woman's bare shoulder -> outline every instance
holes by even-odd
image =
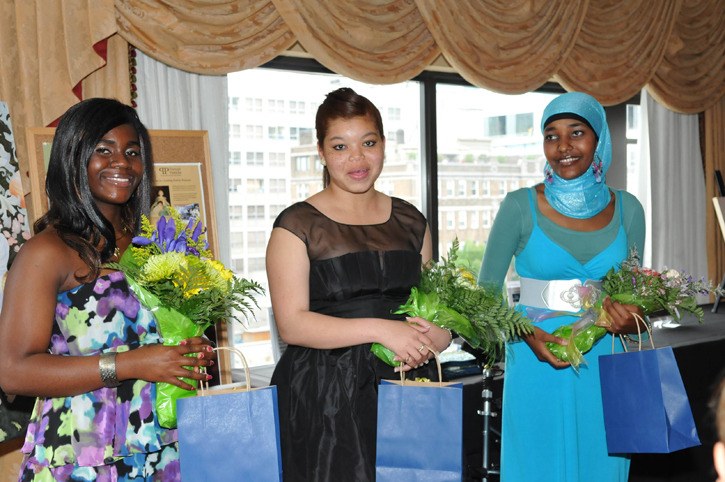
[[[77,252],[65,243],[60,237],[55,229],[51,228],[46,228],[45,230],[33,236],[27,241],[23,245],[10,268],[22,269],[26,271],[33,268],[44,270],[49,274],[53,272],[60,274],[70,272],[82,265],[82,261]]]

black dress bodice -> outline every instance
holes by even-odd
[[[398,378],[391,368],[378,360],[370,351],[370,343],[330,350],[322,350],[290,345],[276,366],[272,381],[278,388],[284,477],[284,481],[374,481],[376,423],[377,419],[377,386],[382,378]],[[282,211],[274,226],[289,230],[305,243],[310,261],[310,311],[343,318],[372,318],[403,319],[393,313],[409,296],[411,288],[419,282],[421,267],[421,251],[427,223],[420,212],[407,202],[393,197],[391,215],[386,222],[374,225],[348,225],[335,222],[306,202],[298,203]]]

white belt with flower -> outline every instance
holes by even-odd
[[[590,287],[600,289],[602,284],[600,280],[587,280],[583,282],[579,279],[567,280],[543,280],[521,277],[520,282],[520,293],[519,304],[556,311],[577,312],[582,309],[582,301],[588,290],[582,288]]]

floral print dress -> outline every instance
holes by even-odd
[[[116,388],[102,388],[76,396],[37,399],[22,450],[25,454],[19,481],[180,481],[176,430],[163,429],[157,423],[155,407],[155,384],[141,380],[125,380]],[[49,352],[56,355],[69,356],[93,356],[110,351],[121,352],[135,349],[143,345],[161,343],[161,338],[152,313],[143,307],[130,289],[122,272],[114,272],[58,294]]]

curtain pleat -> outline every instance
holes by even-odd
[[[278,11],[305,50],[322,64],[336,72],[363,82],[378,84],[398,83],[410,79],[424,70],[440,53],[415,4],[408,0],[381,1],[377,0],[272,0]]]
[[[120,35],[114,35],[106,41],[106,54],[107,58],[105,68],[99,69],[83,79],[82,84],[83,98],[96,97],[106,97],[115,98],[125,104],[131,105],[131,94],[129,86],[130,73],[129,68],[128,43]]]
[[[613,105],[626,101],[638,93],[651,77],[662,58],[680,8],[680,1],[629,0],[625,2],[614,0],[599,0],[590,2],[582,28],[571,51],[555,77],[568,91],[582,91],[596,96],[604,105]]]
[[[587,12],[588,1],[553,0],[483,0],[461,0],[454,2],[442,2],[435,0],[414,0],[429,30],[448,62],[467,80],[473,84],[486,89],[509,94],[519,94],[534,90],[551,79],[574,45]]]
[[[703,116],[705,181],[706,189],[706,196],[709,203],[712,197],[720,196],[719,190],[715,180],[715,171],[719,170],[725,177],[725,138],[723,134],[725,130],[725,96],[720,101],[706,110]],[[725,238],[718,223],[713,206],[710,203],[706,208],[706,220],[708,264],[708,278],[719,283],[725,274]]]
[[[295,43],[295,37],[269,0],[179,0],[169,1],[147,0],[115,0],[118,32],[130,43],[148,55],[169,65],[186,71],[203,74],[223,74],[259,66],[278,56]]]
[[[673,32],[668,38],[664,58],[657,68],[647,87],[648,91],[658,102],[672,110],[684,113],[692,113],[701,112],[718,103],[725,93],[725,0],[683,0],[683,5],[676,20]]]

